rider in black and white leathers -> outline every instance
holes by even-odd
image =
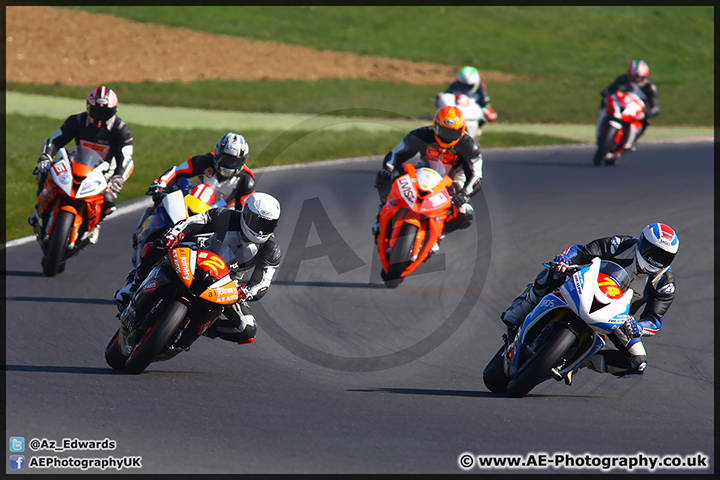
[[[256,323],[246,302],[259,300],[264,296],[271,284],[274,274],[280,263],[281,251],[273,234],[262,244],[254,243],[245,237],[241,229],[242,211],[218,208],[188,218],[179,222],[167,232],[165,236],[180,238],[206,233],[215,233],[217,239],[228,245],[235,254],[238,261],[238,270],[232,273],[233,278],[240,287],[242,299],[224,310],[225,319],[221,318],[206,331],[205,335],[213,338],[217,336],[228,341],[241,342],[255,337]]]
[[[162,240],[167,250],[184,238],[202,234],[213,233],[234,252],[238,262],[238,268],[231,275],[239,287],[240,295],[238,302],[224,309],[223,316],[203,334],[211,338],[219,337],[232,342],[245,343],[253,341],[256,331],[256,322],[246,302],[260,300],[266,293],[272,281],[273,276],[280,263],[282,253],[272,232],[261,243],[249,240],[242,230],[241,221],[244,212],[220,207],[190,217],[179,222],[164,234]],[[131,271],[124,287],[115,294],[120,309],[124,307],[155,264],[165,253],[162,249],[152,249],[150,254],[141,260],[137,268]]]

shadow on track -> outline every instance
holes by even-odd
[[[31,302],[54,303],[73,303],[86,304],[109,305],[115,305],[116,301],[113,299],[98,299],[76,298],[52,298],[42,297],[20,296],[12,296],[5,299],[7,301],[24,301]]]

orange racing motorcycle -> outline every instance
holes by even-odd
[[[378,253],[383,267],[380,275],[388,288],[396,288],[408,274],[412,272],[423,262],[429,258],[431,251],[438,241],[443,230],[445,219],[453,204],[448,189],[453,182],[450,177],[442,175],[429,167],[417,167],[411,163],[405,163],[404,168],[405,174],[398,177],[393,183],[388,199],[379,214],[379,232],[377,238]]]
[[[59,156],[51,166],[36,205],[37,220],[33,226],[37,240],[43,253],[42,266],[44,275],[51,277],[63,272],[67,260],[78,253],[90,243],[91,233],[99,223],[107,184],[105,175],[111,166],[98,153],[90,148],[79,146],[75,151],[68,153],[65,148],[58,149]]]
[[[198,236],[175,247],[159,260],[142,283],[124,310],[118,315],[121,325],[106,347],[105,360],[112,368],[134,374],[139,374],[155,361],[169,360],[190,347],[222,314],[224,306],[233,305],[239,298],[238,289],[230,274],[238,268],[237,260],[230,248],[213,237]]]

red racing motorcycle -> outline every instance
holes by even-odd
[[[616,91],[611,93],[605,97],[604,104],[605,115],[599,130],[597,141],[597,149],[593,161],[596,166],[600,166],[604,163],[613,166],[621,154],[633,146],[638,134],[642,128],[645,117],[645,108],[644,95],[639,90],[623,85]]]

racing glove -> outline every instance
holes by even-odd
[[[628,319],[623,326],[623,327],[628,337],[637,338],[642,336],[643,327],[639,325],[637,321],[633,319]]]
[[[554,271],[559,274],[565,273],[567,269],[570,264],[570,260],[566,256],[562,255],[558,255],[551,263],[551,265]]]
[[[160,238],[161,244],[166,251],[168,251],[175,247],[184,237],[184,233],[181,232],[176,235],[170,232],[168,232]]]
[[[453,196],[452,201],[453,205],[458,206],[460,206],[468,202],[470,198],[468,194],[463,191],[460,191]]]
[[[121,174],[112,176],[108,182],[108,189],[116,196],[119,194],[124,184],[124,180]]]
[[[240,301],[250,301],[253,297],[246,285],[238,285],[239,302]]]
[[[50,168],[52,164],[52,158],[48,153],[44,153],[39,157],[36,169],[36,171],[42,174],[47,173]]]
[[[164,182],[158,181],[153,181],[149,186],[146,195],[151,195],[153,202],[157,205],[162,199],[165,194],[165,190],[166,186]]]
[[[392,184],[394,170],[391,166],[385,165],[382,170],[378,171],[378,184]]]

